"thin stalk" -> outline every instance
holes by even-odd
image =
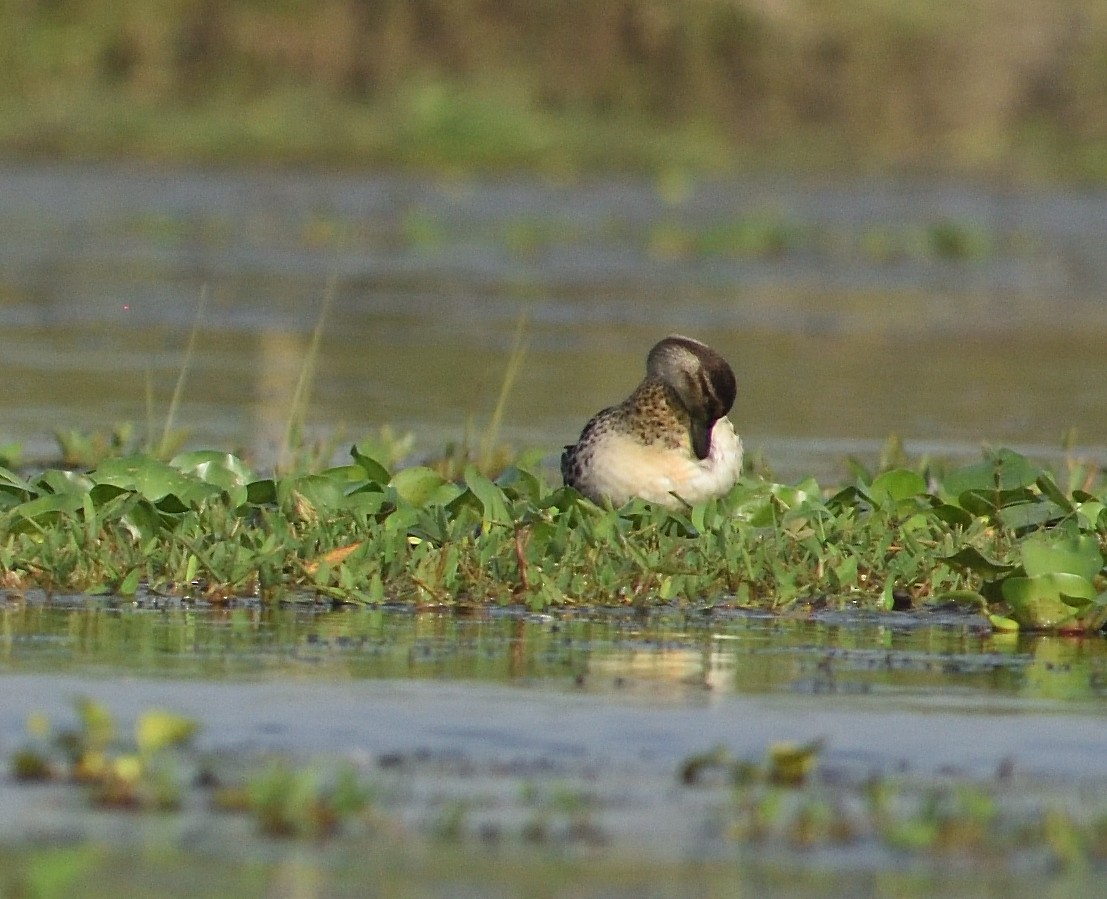
[[[201,287],[199,300],[193,323],[186,346],[184,359],[181,366],[166,416],[160,443],[155,454],[160,457],[166,453],[171,443],[171,434],[183,392],[188,373],[190,369],[201,322],[210,292],[207,283]]]
[[[494,450],[499,441],[499,434],[503,418],[509,398],[526,354],[528,343],[525,334],[528,315],[525,308],[518,317],[514,334],[512,348],[500,387],[498,398],[480,447],[479,467],[486,471],[490,468]]]
[[[281,468],[289,464],[293,445],[297,435],[301,433],[307,412],[307,406],[311,395],[324,326],[337,287],[333,276],[328,279],[324,292],[323,301],[297,381],[290,406],[290,411],[280,452],[278,457]]]

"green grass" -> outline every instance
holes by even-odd
[[[238,457],[217,451],[187,452],[166,463],[147,455],[109,456],[89,471],[49,470],[28,477],[0,468],[0,576],[4,587],[130,596],[147,591],[220,601],[258,596],[269,602],[315,599],[370,604],[393,602],[415,606],[518,605],[537,610],[570,605],[658,607],[729,605],[779,611],[810,603],[903,610],[951,602],[970,605],[990,614],[997,629],[1095,630],[1107,619],[1102,550],[1107,528],[1107,491],[1096,473],[1072,462],[1062,478],[1007,450],[987,453],[978,464],[944,471],[893,467],[874,475],[855,465],[850,481],[827,490],[810,479],[790,485],[747,476],[724,498],[673,512],[636,501],[620,509],[602,509],[524,465],[509,465],[493,479],[471,463],[454,480],[426,465],[394,470],[353,448],[349,465],[266,477],[250,471]]]

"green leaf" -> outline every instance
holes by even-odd
[[[481,504],[483,510],[482,517],[482,522],[485,528],[491,523],[508,524],[513,523],[513,518],[508,508],[502,491],[473,465],[468,465],[465,471],[464,480],[468,488]]]
[[[1091,593],[1090,600],[1096,597],[1090,584],[1085,587],[1080,586],[1081,579],[1072,575],[1054,574],[1035,577],[1010,577],[1004,580],[1002,586],[1003,597],[1011,605],[1011,615],[1022,627],[1037,630],[1051,630],[1073,619],[1075,615],[1074,609],[1062,599],[1062,592],[1085,590]]]
[[[265,505],[272,504],[277,502],[277,489],[276,482],[272,479],[262,479],[248,484],[246,488],[247,492],[247,502],[253,505]]]
[[[156,504],[170,496],[177,498],[184,509],[217,495],[221,492],[221,487],[185,473],[170,465],[148,457],[132,456],[106,459],[90,476],[97,484],[104,484],[135,491]]]
[[[1035,534],[1023,540],[1020,547],[1024,567],[1029,577],[1058,573],[1071,573],[1091,582],[1102,569],[1104,562],[1096,537],[1091,534],[1077,534],[1069,532],[1063,535],[1047,534]]]
[[[14,488],[21,492],[29,493],[34,492],[29,482],[21,478],[6,468],[0,466],[0,486],[6,486]]]
[[[955,590],[949,591],[939,594],[936,598],[937,602],[942,603],[952,603],[958,605],[970,606],[982,611],[987,610],[987,601],[981,594],[975,591],[974,590]]]
[[[354,461],[363,471],[366,478],[376,482],[383,486],[391,481],[391,476],[386,467],[372,458],[361,453],[355,444],[350,450],[350,454]]]
[[[1008,449],[1001,449],[985,461],[953,470],[947,474],[943,480],[942,487],[949,494],[958,496],[967,491],[997,491],[1016,490],[1028,487],[1035,483],[1040,473],[1039,469],[1022,456]]]
[[[167,711],[155,709],[142,713],[136,723],[135,735],[137,747],[141,753],[148,754],[168,748],[187,744],[200,726],[195,720]]]
[[[428,467],[418,466],[400,470],[392,479],[391,484],[394,488],[398,497],[414,506],[425,506],[429,499],[434,496],[440,487],[448,482],[439,473]]]
[[[1032,528],[1036,528],[1064,517],[1067,513],[1063,508],[1048,500],[1039,500],[1027,502],[1017,502],[1000,509],[996,515],[997,520],[1003,525],[1015,531],[1022,531]]]
[[[131,497],[126,500],[128,506],[120,518],[124,527],[131,531],[132,536],[144,540],[151,540],[165,529],[165,524],[154,505],[147,500]]]
[[[11,513],[32,521],[36,521],[53,515],[74,513],[83,507],[83,495],[78,493],[68,493],[47,495],[15,506]]]
[[[80,472],[72,471],[46,470],[39,478],[37,484],[48,492],[57,494],[76,493],[87,493],[93,486],[93,482],[90,477]]]
[[[941,560],[991,579],[997,576],[1006,574],[1014,570],[1016,566],[999,562],[989,559],[973,546],[965,546],[952,555],[941,557]]]
[[[1073,512],[1074,508],[1071,502],[1060,489],[1049,474],[1042,472],[1037,479],[1036,483],[1043,496],[1062,509],[1067,514]]]
[[[973,522],[973,515],[962,507],[948,503],[937,502],[931,513],[937,519],[953,527],[967,528]]]
[[[126,597],[134,596],[138,586],[141,576],[141,572],[139,568],[134,568],[127,574],[121,582],[118,588],[119,595]]]
[[[1019,629],[1019,622],[1009,617],[991,614],[988,617],[992,626],[996,631],[1003,632],[1017,632]]]
[[[255,479],[255,475],[248,469],[243,461],[232,454],[206,450],[201,450],[179,454],[171,460],[170,465],[187,475],[192,475],[207,483],[215,485],[224,490],[245,486]]]
[[[883,505],[888,502],[897,502],[926,494],[926,483],[923,477],[916,472],[904,469],[894,469],[883,473],[876,478],[869,487],[869,493],[875,501]]]

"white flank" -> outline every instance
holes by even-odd
[[[685,449],[676,450],[656,445],[644,445],[625,435],[610,433],[594,448],[590,467],[582,473],[582,492],[595,496],[609,497],[614,506],[622,505],[634,496],[673,508],[681,507],[683,501],[691,504],[724,494],[735,484],[741,472],[743,448],[731,422],[725,417],[716,422],[712,431],[709,457],[700,461]]]

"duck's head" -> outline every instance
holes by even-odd
[[[647,376],[657,378],[673,390],[690,416],[692,448],[697,458],[704,459],[709,456],[711,432],[714,423],[729,412],[736,398],[736,379],[730,366],[722,356],[708,346],[693,339],[677,335],[671,335],[658,342],[650,351],[647,358]]]

